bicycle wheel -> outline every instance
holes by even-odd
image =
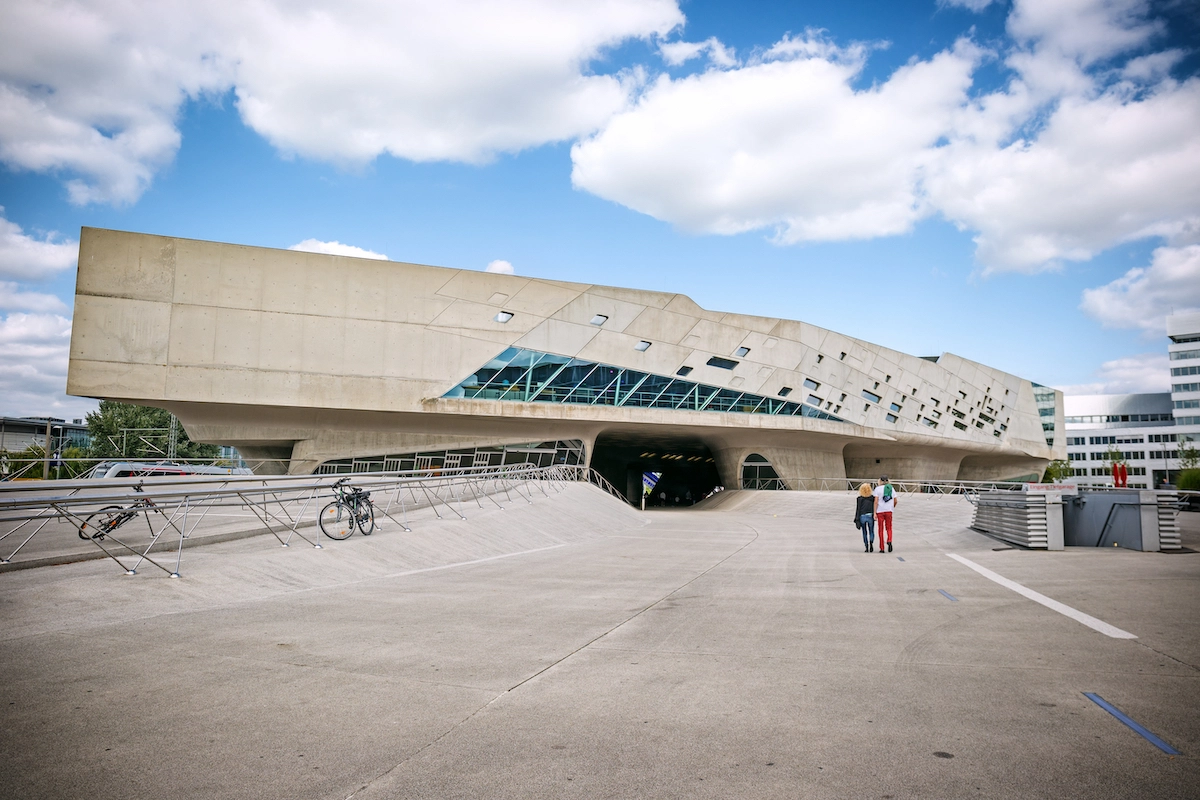
[[[323,533],[330,538],[336,540],[343,540],[347,538],[353,533],[355,524],[353,511],[345,504],[338,499],[326,505],[322,510],[319,517],[319,525]]]
[[[104,538],[106,534],[119,527],[124,508],[120,506],[115,505],[102,508],[87,517],[85,522],[81,524],[77,532],[80,539],[87,541]]]
[[[373,505],[370,500],[365,500],[360,503],[357,522],[360,530],[363,535],[369,535],[374,531],[376,523],[375,522]]]

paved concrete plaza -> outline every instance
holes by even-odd
[[[410,534],[389,523],[373,537],[284,549],[265,536],[188,550],[179,581],[150,570],[126,577],[108,560],[0,573],[0,662],[4,683],[0,796],[18,798],[876,798],[1195,797],[1200,795],[1200,555],[1070,549],[1052,554],[1011,549],[967,529],[971,506],[957,497],[902,496],[898,511],[895,553],[865,554],[851,522],[854,498],[844,493],[730,492],[705,509],[638,513],[584,484],[532,503],[472,512],[466,522],[416,518]],[[951,552],[1139,638],[1114,639],[1014,592],[951,558]],[[1170,758],[1083,695],[1095,691],[1183,754]]]

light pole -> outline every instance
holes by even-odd
[[[50,457],[51,437],[51,421],[47,418],[46,425],[44,448],[43,480],[49,480]]]

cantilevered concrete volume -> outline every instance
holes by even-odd
[[[589,463],[632,497],[641,492],[643,471],[658,471],[675,492],[704,493],[714,485],[799,487],[799,478],[878,477],[933,480],[988,480],[1036,477],[1050,459],[1066,457],[1061,393],[947,352],[936,358],[912,356],[802,322],[705,310],[684,295],[87,228],[81,234],[68,393],[161,406],[176,414],[194,440],[234,445],[249,459],[278,459],[276,469],[294,473],[413,468],[434,469],[520,461]]]

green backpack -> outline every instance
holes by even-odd
[[[889,484],[885,484],[883,488],[882,496],[883,502],[888,502],[892,501],[893,495],[893,487]]]

